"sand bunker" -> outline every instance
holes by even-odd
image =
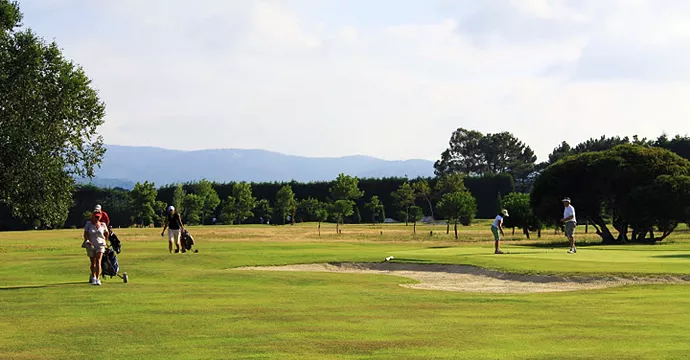
[[[380,274],[398,276],[410,278],[420,282],[416,284],[399,284],[404,287],[418,289],[465,292],[508,293],[558,292],[605,288],[626,285],[684,283],[690,282],[690,277],[609,277],[603,278],[563,277],[547,275],[526,275],[507,273],[471,266],[461,265],[421,264],[384,262],[385,263],[343,263],[307,264],[280,266],[247,267],[237,268],[233,270],[286,271],[307,272],[326,272],[364,274]]]

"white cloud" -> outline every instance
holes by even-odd
[[[368,1],[323,0],[205,1],[124,0],[113,2],[46,2],[25,0],[26,23],[48,38],[55,37],[68,55],[84,65],[108,104],[107,123],[102,130],[110,143],[192,149],[229,147],[270,149],[293,154],[317,156],[364,154],[392,159],[411,158],[437,158],[455,127],[464,127],[487,132],[510,131],[534,148],[542,160],[562,139],[574,143],[603,134],[656,136],[662,132],[686,134],[690,89],[690,4],[684,1],[618,0],[440,0],[421,9],[418,1],[398,1],[383,11]],[[369,13],[391,14],[387,17],[366,18]],[[47,16],[61,10],[63,17]],[[362,14],[358,21],[350,13]]]

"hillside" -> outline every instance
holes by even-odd
[[[406,175],[410,178],[433,175],[433,161],[423,160],[388,161],[366,156],[350,156],[334,158],[314,158],[288,155],[262,150],[222,149],[216,150],[185,151],[148,147],[137,147],[113,145],[107,145],[107,150],[102,166],[97,172],[92,184],[113,187],[117,186],[129,188],[133,183],[146,180],[155,182],[157,185],[198,180],[204,178],[212,181],[223,182],[237,181],[260,182],[285,181],[295,180],[301,182],[333,180],[339,173],[344,173],[362,178],[367,177],[401,177]]]

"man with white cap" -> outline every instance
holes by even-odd
[[[161,236],[164,236],[166,228],[168,229],[169,249],[170,253],[174,252],[173,251],[173,242],[175,245],[175,253],[179,253],[180,251],[185,252],[184,246],[180,247],[181,230],[184,231],[184,227],[181,219],[179,213],[176,213],[174,206],[168,206],[167,211],[166,220],[164,226]]]
[[[500,231],[500,235],[505,236],[503,230],[503,223],[504,217],[509,217],[507,209],[503,209],[496,217],[492,225],[491,230],[494,236],[495,244],[495,254],[503,254],[499,247],[499,243],[500,239],[499,233]]]
[[[565,197],[562,201],[564,208],[564,212],[563,217],[561,220],[565,225],[565,233],[570,243],[570,250],[567,252],[570,254],[575,254],[576,250],[574,236],[574,232],[577,225],[574,207],[571,204],[571,200],[569,197]]]
[[[102,210],[102,208],[100,204],[97,204],[94,209],[93,214],[98,213],[102,214],[101,215],[101,220],[109,229],[110,225],[110,220],[108,215],[106,212]]]

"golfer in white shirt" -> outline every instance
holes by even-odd
[[[503,223],[504,217],[509,217],[508,210],[504,209],[496,216],[492,225],[491,230],[494,236],[495,244],[495,254],[503,254],[499,247],[500,238],[499,234],[505,236],[503,230]]]
[[[567,197],[562,200],[564,207],[564,211],[563,218],[560,220],[565,223],[565,233],[570,243],[570,250],[567,252],[570,254],[575,254],[576,250],[574,236],[574,232],[577,225],[575,211],[574,207],[571,204],[571,199]]]

